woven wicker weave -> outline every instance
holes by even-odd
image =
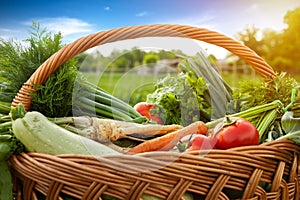
[[[136,155],[129,155],[109,156],[98,158],[80,155],[65,155],[55,156],[37,153],[24,153],[12,156],[9,162],[13,173],[15,190],[17,199],[37,199],[38,193],[44,194],[48,200],[62,199],[64,194],[80,199],[99,199],[103,194],[122,199],[132,200],[141,198],[142,194],[147,194],[164,199],[174,200],[180,199],[185,192],[191,192],[195,194],[195,199],[229,199],[228,190],[243,191],[242,199],[256,200],[261,199],[299,199],[299,161],[300,147],[290,140],[281,140],[254,146],[241,147],[227,150],[200,151],[193,154],[182,154],[171,152],[153,152]],[[271,67],[253,51],[239,42],[219,33],[201,28],[179,25],[150,25],[126,27],[101,32],[81,38],[63,48],[42,64],[22,87],[13,101],[13,107],[22,102],[25,106],[30,111],[31,99],[30,92],[34,90],[32,85],[44,83],[51,74],[63,63],[74,56],[92,47],[114,41],[144,37],[184,37],[199,40],[225,48],[246,61],[263,77],[274,77],[275,73]],[[263,184],[270,184],[270,188],[264,189]]]

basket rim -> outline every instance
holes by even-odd
[[[175,194],[177,188],[182,193],[199,189],[199,192],[207,192],[207,199],[214,199],[220,194],[227,183],[232,187],[237,187],[242,184],[247,193],[244,194],[243,199],[250,198],[262,190],[258,185],[259,180],[266,180],[274,175],[274,179],[270,180],[270,182],[278,181],[272,189],[275,191],[281,191],[281,184],[286,184],[282,178],[283,174],[291,173],[291,176],[297,176],[298,179],[294,178],[291,182],[296,191],[299,191],[299,178],[300,167],[296,168],[299,163],[300,146],[291,141],[285,140],[281,141],[274,141],[252,146],[240,147],[227,150],[212,150],[212,154],[216,155],[221,151],[228,155],[225,159],[231,160],[230,154],[237,156],[246,156],[240,163],[246,163],[250,157],[256,160],[257,162],[250,163],[251,166],[258,165],[257,163],[265,158],[270,159],[266,163],[275,168],[268,170],[264,167],[259,167],[253,170],[253,173],[243,174],[249,167],[245,167],[240,171],[236,168],[234,172],[230,171],[230,164],[226,165],[221,158],[218,167],[223,169],[214,168],[211,172],[209,167],[205,170],[211,173],[218,172],[218,177],[215,175],[209,179],[215,181],[210,190],[207,186],[202,187],[204,181],[194,184],[193,181],[198,177],[189,177],[185,180],[186,174],[196,172],[197,175],[203,175],[198,171],[201,167],[195,165],[195,169],[188,169],[183,173],[178,170],[182,167],[189,164],[189,162],[166,167],[170,170],[150,178],[160,177],[162,181],[162,176],[172,172],[181,172],[177,174],[178,180],[172,180],[162,186],[168,186],[174,183],[174,190],[169,189],[170,193],[166,196],[170,199],[180,196]],[[204,28],[195,27],[184,25],[161,24],[145,25],[118,28],[88,35],[77,40],[64,47],[54,54],[41,65],[24,84],[12,102],[12,108],[20,103],[24,104],[26,110],[30,110],[31,100],[31,92],[36,92],[32,85],[44,83],[47,79],[58,67],[69,59],[82,52],[95,46],[120,40],[151,36],[159,37],[178,36],[202,41],[222,47],[237,55],[245,60],[264,78],[271,78],[275,77],[275,73],[269,65],[251,49],[227,36]],[[22,153],[19,155],[13,155],[9,161],[17,174],[24,179],[32,179],[26,182],[24,191],[28,198],[34,187],[40,187],[41,191],[46,191],[52,197],[57,197],[58,193],[64,189],[63,183],[67,185],[69,176],[60,182],[57,182],[62,178],[53,174],[51,181],[47,182],[49,191],[40,183],[36,184],[38,180],[44,179],[42,170],[35,171],[28,167],[24,167],[22,162],[30,166],[40,167],[48,172],[46,178],[51,177],[50,171],[60,170],[59,165],[70,162],[72,168],[80,165],[71,162],[73,158],[92,158],[86,155],[78,155],[70,154],[66,155],[48,156],[57,160],[67,158],[62,162],[53,162],[55,167],[48,171],[51,165],[50,160],[45,159],[48,154],[36,153]],[[105,182],[101,182],[99,177],[91,176],[93,182],[88,187],[88,192],[97,187],[101,187],[100,196],[106,188],[111,192],[117,184],[108,182],[119,174],[124,175],[120,184],[127,186],[121,189],[120,195],[128,192],[127,200],[131,197],[140,197],[146,190],[154,193],[161,190],[156,186],[157,182],[146,182],[147,177],[140,175],[138,181],[134,183],[132,188],[128,189],[130,182],[124,184],[126,172],[111,173],[112,179],[107,182],[113,187],[107,186]],[[149,152],[141,154],[140,161],[153,160],[153,163],[158,163],[160,159],[154,159],[161,155],[161,152]],[[182,162],[190,158],[190,164],[195,160],[202,160],[196,156],[199,151],[185,154],[177,153],[179,161]],[[113,162],[120,157],[124,160],[128,158],[140,159],[135,155],[120,155],[112,156],[103,156],[103,160],[113,158],[109,163]],[[88,172],[85,172],[74,178],[79,182],[85,178]],[[267,155],[263,150],[273,150],[277,152],[275,155]],[[170,156],[175,155],[174,152],[163,152],[164,156]],[[247,180],[237,181],[236,174],[243,178],[250,178]],[[74,174],[85,168],[85,165],[72,172]],[[289,152],[290,160],[283,155],[283,152]],[[60,169],[64,171],[59,174],[63,175],[69,169]],[[286,165],[291,165],[293,169],[285,168]],[[34,155],[42,159],[33,160]],[[272,161],[275,159],[280,160],[278,164]],[[212,156],[207,158],[211,161],[215,157]],[[39,161],[46,161],[46,164],[40,164]],[[106,171],[98,171],[99,175]],[[72,182],[69,187],[76,185]],[[255,156],[251,157],[251,153],[256,154]],[[86,192],[82,195],[91,195]],[[57,191],[51,191],[51,189],[57,189]],[[293,184],[296,180],[298,184]],[[188,188],[193,184],[193,188]],[[263,170],[267,171],[265,174]]]
[[[31,106],[31,93],[35,92],[34,85],[42,85],[54,71],[69,59],[93,47],[107,43],[110,43],[123,40],[140,38],[145,37],[178,37],[194,39],[218,46],[223,48],[238,56],[250,64],[253,69],[263,78],[275,78],[275,73],[272,67],[262,58],[251,49],[240,42],[230,37],[215,31],[204,28],[186,25],[172,24],[145,24],[147,25],[128,26],[94,33],[80,38],[62,48],[50,57],[41,65],[37,69],[31,76],[22,86],[12,102],[12,107],[16,107],[20,103],[22,103],[27,111],[29,111]]]

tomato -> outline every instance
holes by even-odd
[[[153,107],[153,110],[156,106],[155,104],[144,102],[140,102],[136,104],[133,108],[139,113],[143,116],[144,116],[149,120],[151,120],[157,122],[159,124],[163,124],[163,120],[157,115],[152,115],[150,111]]]
[[[190,143],[190,147],[186,150],[188,151],[199,150],[205,150],[214,149],[215,147],[216,142],[214,137],[208,137],[204,135],[198,134],[200,135],[197,135],[192,139]]]
[[[162,119],[157,115],[152,115],[150,114],[151,119],[152,121],[156,121],[157,123],[158,124],[162,124],[160,125],[164,124]]]
[[[217,133],[215,133],[216,141],[217,139],[216,147],[220,149],[227,149],[235,147],[251,145],[255,145],[259,144],[260,138],[259,139],[259,134],[257,128],[247,120],[243,118],[232,118],[226,117],[226,121]]]
[[[150,109],[153,108],[155,108],[155,104],[144,102],[140,102],[136,104],[133,108],[139,113],[143,116],[145,116],[149,121],[151,118]]]

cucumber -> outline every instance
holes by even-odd
[[[27,112],[23,118],[19,118],[13,121],[12,128],[16,138],[20,140],[24,145],[27,151],[31,152],[35,152],[49,154],[53,155],[66,154],[78,154],[98,156],[109,155],[115,155],[120,153],[102,144],[82,136],[73,133],[55,124],[50,121],[41,113],[36,111]]]

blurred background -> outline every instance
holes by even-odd
[[[229,0],[204,1],[188,0],[175,2],[170,0],[161,1],[155,0],[142,2],[137,0],[123,1],[94,0],[88,1],[62,1],[58,2],[46,1],[15,1],[0,2],[0,39],[5,42],[9,41],[25,48],[29,46],[34,36],[36,42],[45,39],[45,35],[56,34],[57,43],[62,46],[91,33],[125,26],[162,23],[191,25],[211,29],[229,36],[243,43],[252,49],[278,72],[285,71],[300,81],[300,0],[251,0],[247,1]],[[116,96],[133,104],[144,99],[146,94],[153,91],[155,82],[166,74],[178,73],[181,56],[193,56],[198,51],[203,51],[211,64],[215,65],[222,77],[233,87],[237,87],[240,80],[256,79],[257,75],[247,63],[223,49],[207,44],[193,41],[179,40],[174,41],[170,40],[164,41],[147,38],[143,40],[118,42],[89,50],[76,57],[78,68],[90,81],[98,84],[103,88]],[[52,53],[46,49],[39,49],[44,55]],[[129,96],[135,97],[128,101]]]

